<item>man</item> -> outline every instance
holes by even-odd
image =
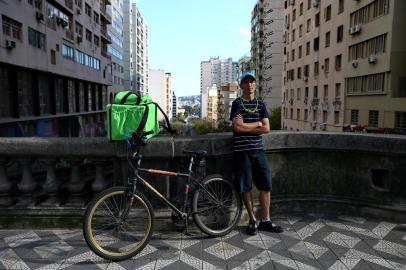
[[[243,91],[242,96],[233,101],[230,117],[233,124],[233,150],[234,181],[238,189],[242,194],[243,201],[248,213],[250,220],[246,232],[251,235],[255,235],[260,230],[275,232],[283,232],[282,228],[272,223],[270,219],[271,190],[272,186],[271,174],[267,158],[263,149],[262,134],[268,134],[270,130],[267,108],[264,103],[255,98],[256,83],[256,79],[253,72],[247,71],[242,74],[240,80],[240,87]],[[262,209],[262,219],[258,225],[253,209],[252,196],[251,194],[252,186],[253,181],[260,192],[260,201]]]

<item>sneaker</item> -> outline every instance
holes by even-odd
[[[258,231],[258,226],[255,220],[250,220],[248,226],[246,228],[246,233],[250,235],[256,235]]]
[[[283,231],[282,227],[279,226],[274,224],[270,221],[261,221],[258,226],[258,229],[261,230],[271,232],[279,233],[283,232]]]

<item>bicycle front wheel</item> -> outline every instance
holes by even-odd
[[[234,227],[238,225],[241,216],[242,208],[242,203],[240,195],[233,184],[229,181],[224,179],[219,175],[211,175],[202,180],[202,186],[197,188],[194,194],[192,208],[193,206],[193,217],[196,224],[201,231],[211,236],[217,237],[227,235]]]
[[[97,195],[90,203],[86,210],[84,220],[84,237],[91,250],[104,259],[116,261],[130,258],[140,252],[146,246],[150,239],[152,231],[154,216],[150,202],[139,192],[135,192],[132,202],[128,195],[125,187],[112,187]]]

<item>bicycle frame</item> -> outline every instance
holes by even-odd
[[[134,178],[129,178],[128,184],[131,188],[132,195],[135,192],[137,183],[140,182],[148,190],[152,192],[155,196],[159,198],[169,207],[176,213],[183,218],[185,218],[190,214],[194,214],[194,212],[186,213],[186,209],[190,187],[191,182],[198,185],[201,188],[206,189],[198,180],[198,179],[192,176],[192,168],[195,156],[194,158],[193,154],[190,159],[189,168],[189,173],[183,173],[161,170],[152,169],[146,168],[138,168],[141,161],[141,158],[137,156],[133,158],[136,160],[135,166],[133,161],[129,160],[129,163],[132,165],[134,173]],[[187,177],[187,181],[184,187],[184,194],[183,209],[180,209],[174,205],[171,201],[166,198],[153,186],[145,179],[140,176],[138,172],[141,172],[152,175],[172,176],[177,178],[182,177]],[[216,200],[209,191],[207,194],[214,200]]]

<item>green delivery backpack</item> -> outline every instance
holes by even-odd
[[[132,132],[142,131],[150,133],[145,137],[148,139],[158,135],[160,130],[157,113],[158,108],[164,116],[167,124],[166,128],[170,133],[174,133],[170,125],[168,117],[157,103],[153,102],[151,97],[147,94],[141,95],[131,91],[123,91],[116,94],[115,99],[113,104],[108,104],[106,111],[106,120],[107,136],[111,141],[120,140],[124,140],[127,136],[131,136]]]

